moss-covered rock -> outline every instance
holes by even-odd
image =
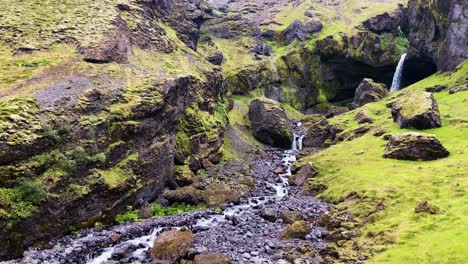
[[[223,254],[217,253],[203,253],[194,257],[194,264],[230,264],[231,262],[229,258]]]
[[[154,242],[153,248],[151,252],[151,257],[156,261],[165,261],[169,263],[178,263],[182,258],[186,257],[188,253],[194,242],[194,239],[191,231],[170,230],[162,233],[158,236]]]
[[[284,210],[281,214],[281,218],[283,221],[283,223],[290,224],[292,224],[303,219],[303,217],[301,213],[299,212],[287,209],[288,210]]]
[[[394,134],[390,137],[389,142],[386,147],[384,157],[388,158],[404,160],[433,160],[443,158],[448,156],[449,152],[444,148],[440,142],[435,136],[430,134],[422,133],[408,132],[410,133],[404,133]]]
[[[310,223],[306,221],[302,220],[301,221],[297,221],[287,226],[287,228],[282,232],[281,237],[283,239],[305,239],[306,235],[308,235],[311,231]]]
[[[357,88],[352,105],[355,108],[360,107],[368,103],[379,101],[383,98],[388,95],[388,88],[384,84],[378,83],[371,79],[367,78],[363,79]]]
[[[394,120],[401,128],[405,128],[426,129],[440,127],[441,125],[441,121],[438,104],[431,93],[423,92],[425,93],[412,93],[404,94],[394,102],[391,104],[392,110],[392,115]]]
[[[293,137],[291,127],[288,118],[282,105],[279,103],[270,99],[264,98],[258,98],[251,102],[249,109],[249,117],[251,124],[252,133],[256,139],[268,145],[277,147],[288,148],[291,146]]]

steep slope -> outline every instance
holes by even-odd
[[[466,91],[468,71],[468,65],[466,61],[453,72],[436,74],[390,96],[382,101],[368,104],[363,107],[331,119],[330,124],[338,126],[343,130],[335,138],[343,137],[348,139],[316,154],[304,158],[301,163],[313,162],[320,172],[316,178],[309,181],[304,190],[336,205],[335,217],[339,219],[332,224],[324,222],[335,231],[330,238],[335,243],[343,262],[352,262],[359,258],[369,259],[365,263],[463,263],[467,256],[466,240],[468,235],[464,226],[467,211],[466,200],[467,183],[466,178],[466,167],[468,141],[467,132],[467,107],[468,95]],[[427,130],[423,132],[434,134],[451,153],[447,158],[434,161],[402,161],[383,158],[386,142],[385,135],[416,130],[401,129],[392,120],[391,111],[386,105],[402,95],[422,92],[437,85],[448,87],[441,92],[434,93],[442,115],[442,127]],[[437,210],[432,213],[418,213],[414,210],[422,201],[426,201]],[[367,112],[369,116],[374,122],[370,124],[357,124],[356,115],[363,110]],[[366,127],[370,129],[364,136],[355,139],[351,136],[360,127]],[[344,232],[355,232],[352,237],[338,236]],[[455,93],[459,89],[466,90]]]
[[[198,38],[198,23],[208,14],[198,5],[168,1],[163,4],[134,1],[84,1],[77,3],[73,1],[27,1],[14,5],[2,3],[1,20],[1,76],[0,91],[1,97],[0,188],[0,257],[19,255],[26,246],[39,246],[45,241],[83,227],[93,226],[95,222],[113,220],[115,215],[126,210],[127,205],[138,206],[159,196],[167,185],[173,181],[174,158],[176,154],[176,132],[179,119],[188,107],[196,108],[200,115],[225,110],[226,105],[222,98],[224,78],[220,70],[194,51]],[[208,142],[212,152],[219,151],[223,139],[216,134],[220,143]],[[225,120],[217,119],[210,123],[209,131],[216,125],[222,130]],[[179,27],[169,27],[176,20]],[[213,133],[203,130],[196,134]]]

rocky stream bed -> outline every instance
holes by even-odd
[[[199,254],[207,252],[221,253],[228,257],[232,263],[289,263],[290,255],[299,255],[300,263],[316,263],[321,261],[320,251],[327,247],[323,239],[328,233],[326,229],[314,226],[311,222],[329,211],[328,205],[312,197],[301,195],[295,187],[289,186],[288,179],[291,174],[291,164],[297,160],[295,155],[302,147],[302,136],[299,123],[294,125],[295,132],[292,150],[269,149],[264,159],[260,158],[252,163],[252,173],[255,178],[255,189],[249,198],[245,198],[237,205],[231,204],[223,207],[222,211],[209,209],[185,213],[177,215],[152,219],[136,223],[127,223],[122,225],[85,230],[78,235],[65,237],[56,241],[50,241],[50,249],[43,250],[29,249],[22,260],[5,262],[6,263],[86,263],[90,264],[113,263],[153,263],[150,252],[155,240],[162,232],[173,229],[190,230],[194,235],[194,243],[188,256],[189,259]],[[307,220],[310,230],[304,239],[295,239],[285,238],[285,230],[290,223],[301,219]],[[278,174],[278,168],[284,174]]]

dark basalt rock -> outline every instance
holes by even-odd
[[[342,107],[332,106],[328,111],[326,115],[326,118],[331,118],[345,113],[349,111],[350,110],[346,107]]]
[[[283,106],[279,103],[270,99],[264,98],[255,99],[250,105],[249,110],[249,118],[251,122],[252,133],[257,140],[268,145],[284,148],[289,148],[291,145],[293,140],[291,127]]]
[[[464,0],[454,0],[438,1],[434,4],[432,1],[410,0],[408,4],[408,10],[402,28],[413,47],[418,51],[415,52],[424,57],[429,58],[437,64],[438,70],[445,71],[449,71],[454,69],[459,64],[468,57],[468,36],[467,32],[468,24],[468,2]]]
[[[308,162],[307,164],[306,164],[300,168],[298,172],[290,178],[289,182],[296,186],[303,186],[305,182],[311,178],[315,177],[319,172],[317,168]]]
[[[373,123],[373,121],[369,116],[366,110],[363,109],[358,112],[359,113],[355,116],[355,120],[359,123],[357,124],[372,123]]]
[[[307,38],[307,34],[310,34],[318,32],[322,30],[323,28],[323,24],[319,21],[315,21],[315,20],[307,22],[305,25],[299,20],[296,20],[288,26],[281,34],[281,38],[282,40],[285,44],[289,44],[295,39],[299,40],[300,41],[305,41]]]
[[[441,125],[441,120],[437,102],[435,100],[432,94],[427,92],[423,93],[418,93],[406,94],[391,104],[393,120],[399,124],[400,128],[428,129],[442,126]]]
[[[372,79],[367,78],[362,80],[357,89],[355,95],[354,99],[351,105],[353,108],[357,108],[369,103],[378,101],[387,96],[388,92],[387,87],[383,84],[374,82]]]
[[[363,22],[363,26],[367,29],[375,33],[379,34],[393,32],[397,30],[401,23],[405,11],[402,5],[400,5],[398,10],[391,14],[386,12],[371,18]]]
[[[402,133],[391,135],[389,139],[389,142],[386,147],[384,157],[387,158],[403,160],[434,160],[446,157],[450,154],[449,153],[435,136],[430,134],[410,132],[408,133]]]
[[[303,140],[303,146],[306,148],[323,147],[324,144],[326,140],[332,136],[332,134],[329,129],[329,125],[328,120],[324,119],[318,122],[317,122],[308,128],[305,134],[305,136]]]

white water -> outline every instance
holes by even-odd
[[[390,92],[395,92],[400,90],[401,88],[401,80],[404,67],[404,63],[407,55],[407,53],[406,53],[401,56],[401,57],[395,72],[393,79],[392,86],[390,90]]]
[[[202,219],[198,220],[195,226],[209,228],[217,225],[219,222],[224,221],[231,216],[239,214],[246,210],[250,209],[254,206],[264,204],[275,199],[281,199],[288,194],[288,188],[289,184],[288,179],[291,175],[291,164],[297,160],[295,155],[297,151],[302,149],[302,143],[303,135],[294,134],[294,138],[291,149],[284,152],[282,162],[286,167],[285,173],[279,175],[281,182],[276,184],[270,184],[276,191],[276,195],[270,196],[256,197],[249,198],[247,203],[234,206],[232,206],[224,210],[222,214],[213,215],[206,219]],[[145,251],[152,247],[155,240],[162,230],[162,227],[156,227],[149,235],[133,239],[112,247],[107,248],[96,258],[91,258],[85,263],[90,264],[101,264],[112,258],[111,257],[116,247],[120,245],[129,243],[136,246],[142,244],[145,246],[132,253],[133,257],[138,258],[143,255]],[[302,125],[299,121],[296,125],[299,127]]]

